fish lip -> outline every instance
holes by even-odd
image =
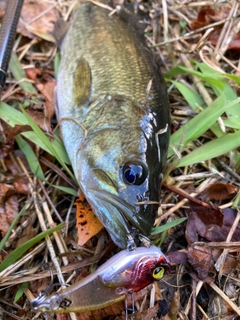
[[[107,202],[114,206],[119,212],[125,220],[130,220],[132,224],[138,227],[136,220],[135,221],[134,216],[136,216],[136,211],[135,207],[126,202],[125,200],[120,197],[109,192],[104,190],[99,190],[89,189],[87,190],[95,196],[95,197],[104,202]]]
[[[110,204],[116,208],[119,213],[129,226],[129,221],[132,226],[133,227],[130,226],[129,230],[129,234],[132,234],[133,228],[135,228],[145,235],[149,232],[141,225],[136,208],[132,205],[127,202],[122,198],[117,195],[116,195],[105,190],[98,190],[89,188],[87,191],[93,195],[102,202],[106,202]]]

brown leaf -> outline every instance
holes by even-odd
[[[6,140],[7,142],[12,139],[17,135],[24,132],[32,131],[31,126],[29,125],[16,125],[7,133]]]
[[[25,70],[25,71],[27,75],[28,78],[34,81],[36,80],[38,75],[41,75],[42,71],[40,68],[28,68],[26,69]]]
[[[45,105],[46,109],[45,110],[46,114],[45,114],[48,119],[51,119],[53,116],[55,112],[54,109],[54,90],[56,85],[56,81],[54,79],[48,78],[47,77],[47,81],[43,84],[42,83],[38,84],[37,85],[38,90],[42,93],[45,98],[46,103]]]
[[[199,29],[208,25],[215,22],[222,21],[227,18],[228,18],[230,10],[230,6],[219,6],[217,10],[210,8],[210,7],[200,10],[197,20],[191,20],[189,23],[190,28],[193,30]],[[223,24],[221,25],[215,28],[215,29],[209,36],[209,40],[214,47],[217,43],[222,30]],[[228,50],[232,49],[233,50],[240,50],[240,32],[238,32],[234,39],[230,42],[228,46]]]
[[[230,208],[226,208],[228,209],[223,209],[224,217],[222,228],[216,225],[208,225],[203,222],[194,211],[190,213],[188,219],[185,234],[186,238],[189,244],[199,241],[199,237],[201,237],[208,241],[217,242],[225,241],[232,225],[235,219],[237,211]],[[240,223],[234,233],[232,237],[232,241],[239,241],[240,237]]]
[[[51,124],[49,119],[41,112],[33,110],[28,110],[27,112],[28,114],[34,121],[43,131],[48,133],[51,134],[52,132]]]
[[[187,254],[186,250],[181,250],[183,251],[178,251],[170,252],[166,253],[166,255],[169,260],[171,264],[186,264],[188,260]]]
[[[202,199],[201,200],[206,202],[213,201],[222,201],[228,199],[228,200],[233,198],[237,193],[238,191],[238,187],[232,184],[217,183],[212,185],[206,189],[200,194],[199,193],[198,199]]]
[[[212,282],[214,279],[215,274],[214,271],[214,265],[212,256],[211,251],[209,248],[201,246],[195,245],[194,246],[188,248],[188,259],[194,270],[196,271],[199,278],[200,279],[205,282]]]
[[[22,194],[27,195],[29,194],[28,181],[26,177],[26,176],[19,175],[15,175],[14,178],[14,188],[15,192],[19,194],[19,193]]]
[[[210,206],[205,206],[207,205],[203,202],[201,206],[200,204],[190,201],[189,200],[189,204],[192,211],[196,212],[199,218],[207,225],[215,224],[221,227],[223,223],[223,214],[220,208],[218,208],[212,205]]]
[[[92,237],[98,233],[102,228],[103,230],[103,226],[97,218],[88,203],[83,198],[79,198],[75,203],[77,207],[76,213],[76,217],[77,221],[76,226],[78,230],[78,245],[82,246],[83,245]]]
[[[71,320],[71,318],[69,314],[59,314],[57,313],[56,315],[56,319],[59,320]]]
[[[207,232],[207,227],[197,215],[195,212],[191,212],[188,217],[187,224],[185,232],[186,239],[189,245],[190,244],[199,241],[199,234],[203,237]]]
[[[53,31],[55,22],[59,19],[59,14],[55,7],[50,3],[46,1],[36,0],[25,0],[23,6],[21,13],[21,18],[19,22],[18,28],[18,32],[27,37],[32,38],[36,35],[41,37],[42,34],[43,38],[45,34],[51,35]]]
[[[13,193],[13,188],[11,185],[10,187],[6,185],[0,184],[0,231],[3,237],[9,229],[10,226],[13,221],[17,215],[19,210],[18,209],[18,200],[16,196],[14,195],[9,196],[9,194]]]
[[[18,199],[16,195],[12,195],[14,196],[9,197],[5,204],[5,209],[7,221],[9,224],[10,225],[16,217],[18,213],[19,204],[18,203]]]
[[[1,207],[4,206],[5,202],[7,197],[12,196],[10,195],[14,194],[14,189],[12,185],[4,184],[0,183],[0,205]]]
[[[196,30],[197,29],[208,25],[214,22],[221,21],[227,18],[229,14],[230,8],[229,6],[220,6],[218,10],[213,9],[209,7],[203,9],[199,11],[197,20],[191,20],[189,23],[190,26],[192,30]]]
[[[5,212],[3,208],[0,208],[0,231],[2,236],[4,236],[9,229],[10,226],[8,222],[7,221]]]
[[[222,272],[224,275],[228,275],[235,271],[240,263],[237,251],[235,255],[234,253],[229,253],[224,261],[224,263],[222,267]],[[217,261],[222,252],[222,250],[220,249],[213,249],[212,251],[212,255],[215,263]]]

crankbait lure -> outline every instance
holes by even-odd
[[[48,296],[43,292],[35,299],[31,301],[31,306],[35,311],[68,313],[71,312],[81,312],[100,309],[125,299],[127,294],[139,291],[154,281],[162,278],[166,267],[168,268],[170,264],[168,260],[159,248],[152,246],[149,248],[143,247],[139,247],[132,251],[123,250],[111,258],[93,273],[82,280],[72,285],[58,293]]]

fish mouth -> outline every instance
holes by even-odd
[[[125,200],[115,195],[104,190],[99,191],[97,190],[90,190],[90,191],[95,197],[104,202],[107,202],[114,206],[124,218],[132,223],[135,227],[139,227],[138,222],[136,218],[136,211],[135,207],[126,202]]]
[[[109,233],[112,239],[119,247],[124,248],[128,247],[128,235],[136,235],[135,229],[139,230],[147,235],[148,230],[146,231],[140,223],[141,222],[138,218],[136,208],[118,196],[104,190],[100,190],[88,189],[88,191],[85,195],[94,212],[105,227]]]

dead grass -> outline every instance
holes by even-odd
[[[64,221],[66,226],[64,232],[56,231],[11,265],[0,273],[0,310],[2,319],[42,319],[46,316],[32,313],[27,302],[47,287],[50,281],[50,270],[44,270],[45,261],[50,263],[60,283],[69,283],[73,279],[81,279],[88,271],[87,265],[94,269],[101,258],[107,259],[117,249],[111,244],[105,245],[108,236],[104,232],[90,241],[82,248],[78,248],[75,229],[74,206],[75,197],[53,187],[53,185],[69,187],[69,179],[74,190],[75,185],[68,173],[58,166],[48,164],[54,162],[54,158],[34,145],[34,140],[30,144],[41,163],[47,182],[42,181],[30,171],[29,165],[13,139],[6,139],[10,131],[2,121],[1,126],[1,140],[0,177],[2,186],[14,186],[1,191],[0,204],[9,221],[27,204],[23,215],[16,224],[2,249],[1,256],[2,260],[13,250],[38,234],[42,230],[46,230]],[[141,10],[151,17],[146,28],[147,42],[161,59],[163,73],[180,64],[192,70],[191,60],[201,61],[219,72],[240,76],[239,50],[228,50],[230,42],[239,33],[239,3],[234,0],[227,3],[212,1],[163,1],[159,2],[144,2],[139,5]],[[240,315],[240,302],[239,253],[240,239],[231,243],[232,236],[239,225],[239,212],[229,229],[226,241],[208,241],[200,236],[198,243],[191,244],[190,248],[198,245],[208,249],[214,262],[214,281],[210,283],[200,278],[193,266],[176,263],[160,284],[162,293],[157,284],[136,296],[135,307],[139,312],[134,319],[152,319],[157,313],[156,300],[167,300],[169,312],[160,319],[238,319]],[[18,85],[22,80],[17,81],[9,74],[2,100],[12,106],[37,97],[38,101],[33,107],[34,111],[45,113],[53,110],[53,99],[49,98],[54,92],[39,91],[38,83],[48,84],[54,77],[53,61],[56,53],[56,48],[52,42],[52,36],[48,34],[53,17],[63,16],[66,21],[74,5],[73,1],[53,1],[41,1],[48,6],[40,9],[25,27],[25,35],[30,32],[31,39],[18,34],[15,45],[15,50],[33,86],[37,93],[25,91]],[[174,169],[166,179],[166,183],[196,198],[206,187],[219,182],[240,186],[239,164],[233,167],[233,160],[228,156],[221,156],[215,159],[189,166]],[[171,191],[163,188],[162,195],[162,203],[156,222],[163,224],[180,217],[188,216],[190,210],[188,200]],[[172,126],[173,132],[195,114],[174,86],[169,93],[172,111]],[[184,233],[187,224],[182,224],[167,231],[163,246],[165,252],[186,252],[188,245]],[[206,105],[212,104],[213,95],[199,79],[190,74],[182,75],[176,79],[199,93]],[[67,319],[102,319],[107,317],[112,319],[125,309],[122,303],[104,310],[79,315],[69,314]],[[189,28],[189,24],[197,19],[198,13],[207,6],[216,11],[215,21],[194,31]],[[217,201],[214,203],[224,209],[238,206],[233,197],[228,201]],[[216,27],[220,29],[216,45],[210,42],[210,34]],[[194,141],[195,145],[201,144],[203,138],[213,135],[207,131],[204,136]],[[226,5],[230,8],[229,14],[223,18],[223,9]],[[29,282],[28,289],[21,288],[21,284]],[[48,26],[46,31],[40,28],[43,23]],[[12,301],[17,293],[19,297],[16,303]],[[239,93],[236,82],[232,84]],[[47,134],[51,137],[53,133],[47,130]],[[218,120],[222,128],[222,118]],[[234,262],[226,262],[230,257]],[[57,126],[53,119],[51,125]],[[46,19],[46,13],[51,15]],[[190,149],[184,150],[187,154]],[[60,316],[56,319],[64,319]]]

